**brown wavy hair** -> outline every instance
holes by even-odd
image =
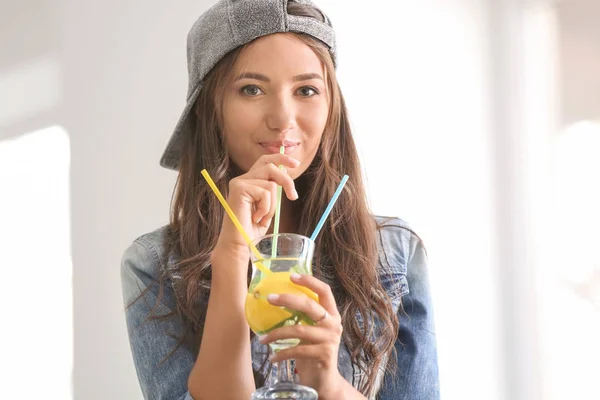
[[[315,276],[331,285],[342,317],[343,340],[350,352],[352,361],[364,371],[365,377],[359,385],[359,390],[366,396],[374,390],[379,370],[394,369],[394,345],[398,331],[398,319],[392,308],[390,297],[381,285],[377,263],[376,223],[368,208],[358,155],[353,138],[344,99],[336,79],[333,61],[325,45],[312,37],[296,33],[288,33],[309,46],[320,58],[325,68],[330,104],[329,116],[315,159],[305,173],[295,181],[300,198],[294,204],[296,215],[300,215],[298,232],[309,237],[344,174],[348,174],[350,178],[317,239],[313,269]],[[229,52],[207,75],[195,108],[195,134],[185,137],[177,182],[174,190],[167,247],[170,253],[177,255],[177,262],[170,264],[160,279],[161,295],[167,280],[172,284],[177,298],[176,310],[159,318],[180,317],[185,327],[185,335],[171,354],[182,345],[188,346],[197,354],[201,340],[211,282],[210,257],[220,232],[224,211],[200,173],[203,168],[207,169],[223,194],[227,196],[229,180],[242,173],[230,160],[222,135],[222,109],[223,95],[237,58],[246,45]],[[287,13],[324,20],[323,15],[315,8],[290,1]]]

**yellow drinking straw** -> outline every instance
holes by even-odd
[[[256,248],[252,243],[252,241],[246,232],[226,201],[210,176],[206,170],[207,169],[202,169],[201,173],[215,194],[229,216],[232,221],[247,243],[250,247],[257,259],[261,259],[262,257]],[[255,262],[256,267],[263,273],[267,275],[273,273],[260,262]]]

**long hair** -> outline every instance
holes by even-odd
[[[296,33],[288,33],[309,46],[321,60],[325,68],[330,108],[328,119],[315,159],[304,174],[295,181],[300,198],[294,203],[299,216],[299,233],[309,237],[344,174],[350,177],[316,242],[313,270],[315,275],[331,286],[342,317],[343,331],[342,339],[350,351],[352,361],[362,369],[366,378],[360,384],[359,390],[367,395],[376,388],[379,371],[396,365],[391,361],[398,330],[398,320],[388,295],[382,286],[379,277],[376,237],[378,228],[368,208],[358,155],[353,138],[344,99],[336,79],[333,61],[325,45],[312,37]],[[197,354],[201,340],[211,282],[210,256],[217,242],[224,213],[222,207],[200,174],[201,169],[206,168],[223,194],[227,196],[229,180],[240,173],[229,158],[222,134],[222,106],[224,91],[234,65],[245,45],[230,52],[207,75],[195,108],[195,133],[186,137],[173,199],[167,241],[168,252],[177,255],[175,263],[170,264],[158,281],[162,292],[167,281],[172,284],[176,297],[176,309],[171,313],[157,318],[180,318],[185,327],[185,335],[171,354],[182,345],[188,346]],[[324,20],[322,15],[317,9],[290,1],[288,5],[288,13]]]

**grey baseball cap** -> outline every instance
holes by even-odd
[[[321,41],[328,47],[334,62],[336,62],[335,35],[329,18],[322,12],[326,23],[321,22],[309,17],[288,15],[287,10],[288,0],[221,0],[200,16],[191,29],[187,38],[187,55],[189,80],[186,105],[163,154],[160,161],[162,167],[178,170],[185,135],[192,133],[192,118],[197,118],[192,110],[202,88],[204,79],[209,71],[229,52],[260,37],[275,33],[296,32],[307,34]],[[295,2],[316,7],[310,0],[295,0]]]

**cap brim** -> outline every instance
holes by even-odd
[[[194,117],[193,109],[202,87],[202,84],[199,84],[189,97],[182,113],[177,123],[174,131],[161,158],[160,163],[161,166],[169,169],[178,170],[183,149],[183,140],[186,135],[193,134],[192,130],[194,125],[191,122]]]

